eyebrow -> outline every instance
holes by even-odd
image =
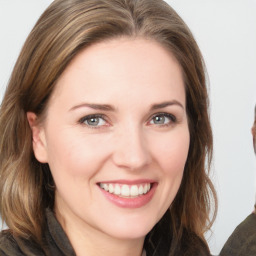
[[[179,101],[175,100],[171,101],[169,101],[158,104],[155,104],[151,106],[151,110],[154,110],[164,108],[169,106],[176,105],[182,108],[183,110],[184,108],[184,107]]]
[[[87,103],[84,103],[77,105],[73,107],[68,111],[70,111],[80,108],[84,107],[88,107],[96,110],[109,111],[115,111],[115,108],[113,106],[106,104],[93,104]]]
[[[69,111],[72,111],[76,109],[84,107],[88,107],[96,110],[109,111],[115,111],[115,109],[113,106],[106,104],[97,104],[83,103],[78,105],[77,105],[71,108]],[[175,100],[171,101],[164,102],[157,104],[153,104],[150,108],[151,110],[155,110],[163,108],[174,105],[176,105],[184,109],[184,107],[179,101]]]

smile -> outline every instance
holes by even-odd
[[[100,183],[99,186],[103,189],[109,193],[122,197],[127,197],[129,198],[136,197],[147,194],[150,191],[151,185],[150,183],[138,184],[132,185],[124,184],[106,183]]]
[[[103,182],[97,183],[100,190],[107,200],[119,207],[126,208],[138,208],[142,207],[146,205],[150,202],[153,197],[157,187],[158,183],[157,182],[146,180],[148,181],[135,181],[137,182],[128,181]]]

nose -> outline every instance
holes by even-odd
[[[115,164],[119,167],[124,168],[130,170],[141,170],[151,163],[151,156],[148,144],[143,133],[142,129],[131,127],[128,129],[122,129],[116,136],[113,155],[113,160]]]

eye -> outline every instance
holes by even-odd
[[[106,126],[107,124],[106,120],[104,119],[102,115],[89,115],[84,117],[79,120],[79,123],[85,124],[87,126],[91,128],[98,128],[102,126]]]
[[[161,125],[159,126],[164,125],[164,126],[166,125],[170,125],[168,124],[175,123],[176,121],[176,117],[170,114],[166,113],[159,113],[155,115],[154,115],[150,121],[149,123],[153,125]]]

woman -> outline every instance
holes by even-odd
[[[1,216],[10,229],[1,233],[0,244],[1,255],[194,255],[210,255],[204,236],[212,223],[209,217],[211,194],[216,200],[214,189],[207,173],[205,160],[210,167],[212,148],[212,135],[208,115],[208,100],[203,61],[197,45],[190,31],[174,10],[162,0],[55,0],[42,15],[29,36],[18,59],[3,100],[0,114],[1,156],[0,176]]]

